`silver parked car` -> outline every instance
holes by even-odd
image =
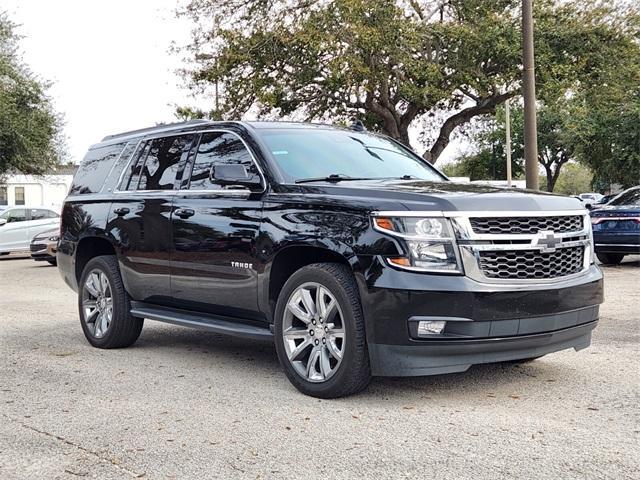
[[[49,207],[31,207],[17,206],[15,207],[9,207],[0,214],[0,255],[5,255],[12,252],[26,251],[30,251],[30,244],[33,237],[43,232],[57,227],[60,222],[60,215]]]

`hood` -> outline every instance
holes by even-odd
[[[299,185],[302,193],[356,198],[371,205],[376,209],[389,209],[389,202],[397,203],[397,210],[471,211],[515,211],[584,210],[584,204],[575,198],[531,190],[502,188],[485,185],[448,182],[434,182],[419,180],[382,180],[344,181],[335,184],[325,183]]]

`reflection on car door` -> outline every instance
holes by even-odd
[[[107,228],[108,233],[115,239],[120,251],[118,253],[123,281],[128,292],[136,300],[164,304],[170,302],[170,251],[173,245],[170,218],[174,189],[178,187],[179,176],[184,168],[195,134],[150,139],[140,144],[130,163],[130,168],[126,174],[111,206]]]
[[[257,302],[256,242],[259,233],[262,205],[261,194],[239,187],[217,185],[211,178],[211,169],[218,164],[242,164],[249,175],[261,175],[248,149],[238,136],[229,132],[210,132],[202,134],[195,158],[191,163],[191,176],[174,200],[172,219],[174,246],[171,261],[171,287],[173,300],[177,306],[209,313],[246,318],[259,317]]]

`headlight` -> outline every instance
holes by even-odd
[[[388,258],[389,263],[400,268],[418,271],[448,273],[463,273],[451,226],[448,219],[440,217],[373,217],[373,222],[376,229],[383,232],[403,239],[407,256]]]
[[[53,236],[52,236],[48,238],[48,241],[55,242],[57,242],[59,240],[59,236],[57,235]]]

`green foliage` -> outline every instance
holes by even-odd
[[[583,165],[575,162],[570,162],[562,170],[557,179],[554,190],[557,193],[568,195],[578,195],[578,194],[592,191],[592,186],[593,176],[591,170]]]
[[[220,84],[222,103],[216,114],[225,118],[238,118],[250,111],[261,116],[283,116],[316,120],[349,122],[358,117],[369,128],[383,132],[408,145],[410,125],[428,125],[423,135],[430,144],[422,156],[434,162],[447,145],[455,131],[478,115],[492,114],[504,100],[519,93],[521,68],[520,0],[191,0],[182,14],[191,16],[195,25],[193,41],[187,49],[195,64],[186,74],[192,88],[199,91]],[[597,83],[601,72],[612,68],[622,46],[634,35],[628,20],[632,15],[592,1],[539,0],[535,2],[535,33],[538,87],[543,98],[556,98],[579,83]]]
[[[59,120],[53,112],[50,102],[45,93],[47,86],[28,71],[19,58],[17,44],[18,38],[14,31],[14,26],[4,14],[0,13],[0,176],[12,171],[19,171],[26,174],[44,174],[58,164],[60,147],[59,138]]]

